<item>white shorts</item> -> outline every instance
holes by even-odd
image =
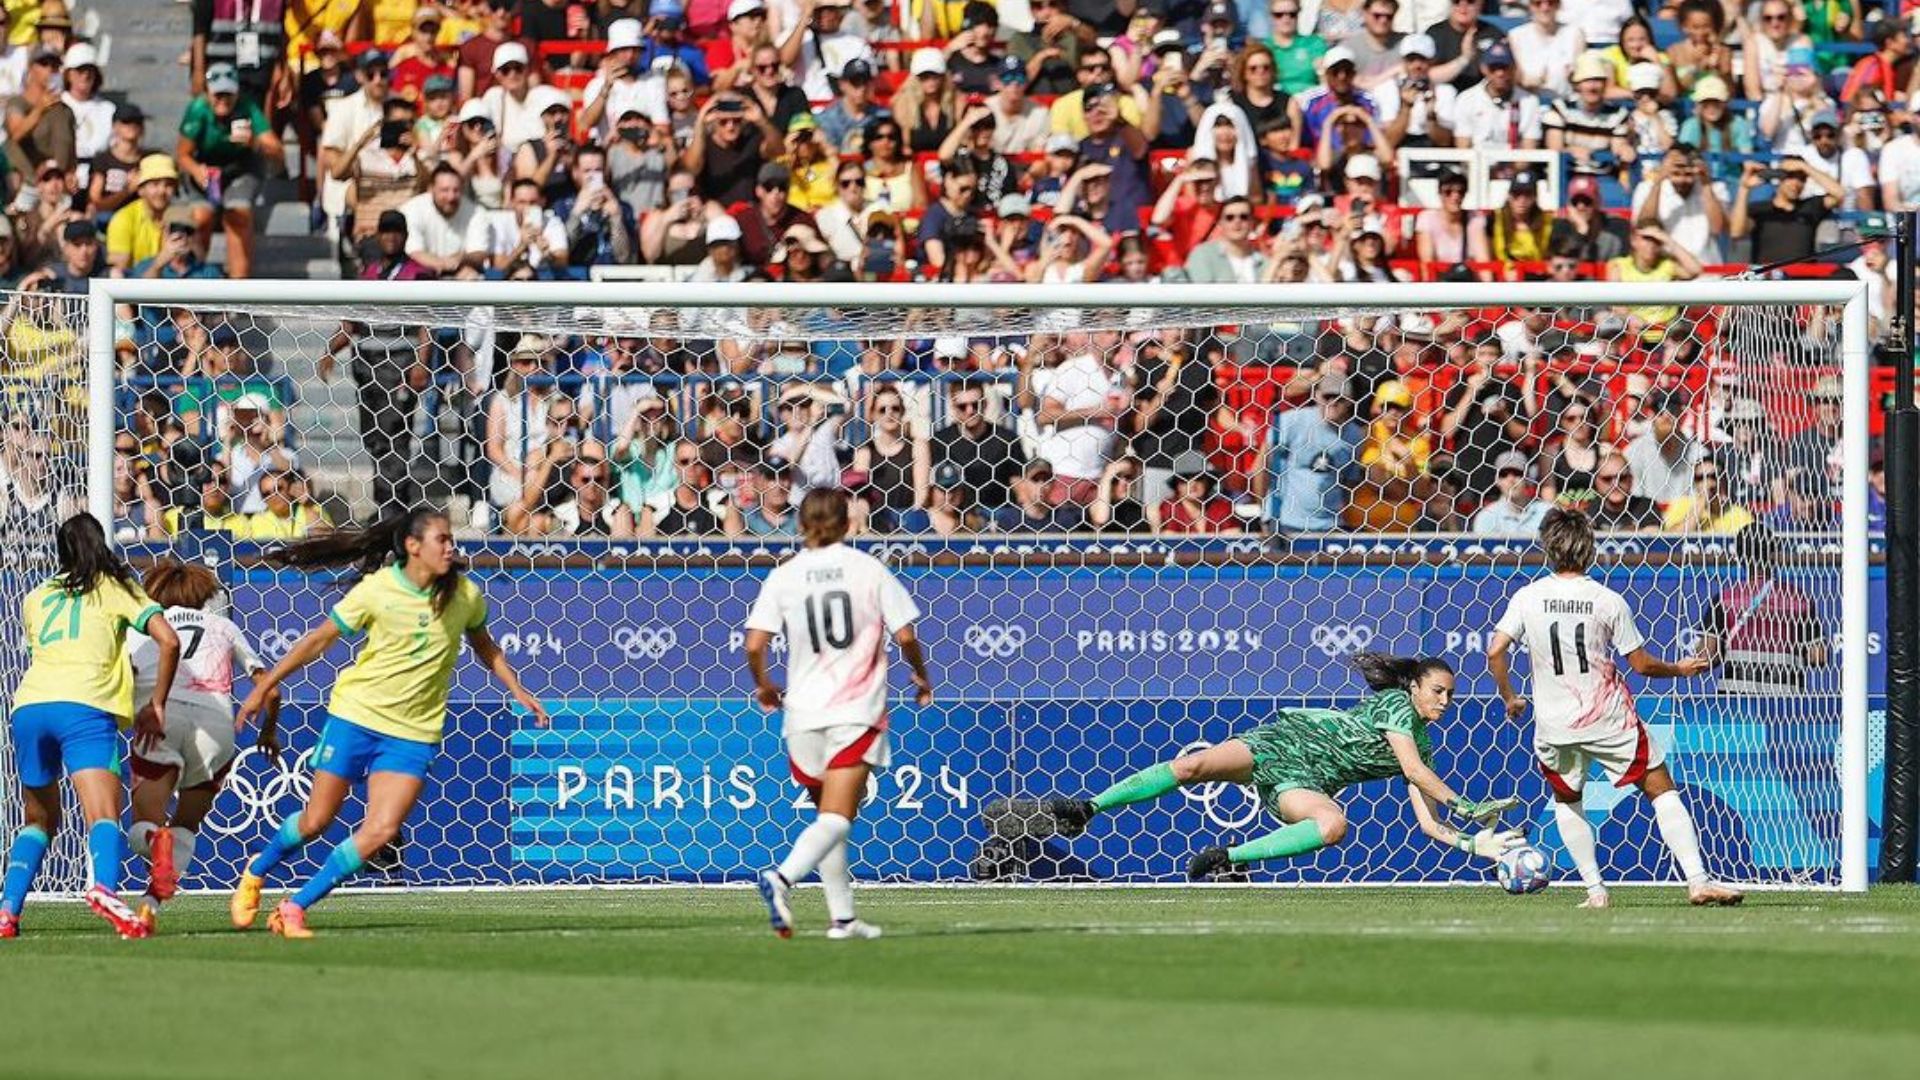
[[[1639,783],[1648,772],[1664,765],[1664,752],[1651,737],[1644,723],[1636,721],[1630,729],[1590,739],[1566,743],[1535,742],[1536,761],[1555,795],[1570,798],[1577,797],[1582,790],[1591,764],[1598,763],[1614,786],[1623,788]]]
[[[159,745],[133,752],[131,762],[134,773],[141,778],[154,776],[168,769],[180,769],[177,787],[183,789],[222,782],[237,753],[233,718],[219,710],[190,702],[177,700],[169,704],[165,733]]]
[[[819,788],[828,770],[849,767],[863,762],[877,771],[888,767],[891,760],[890,740],[883,721],[878,725],[848,724],[821,729],[789,731],[786,735],[790,769],[796,781],[806,788]]]

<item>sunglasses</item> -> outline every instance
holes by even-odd
[[[1297,18],[1299,14],[1299,9],[1270,9],[1270,15],[1274,18]]]
[[[1782,23],[1790,21],[1790,16],[1786,13],[1763,13],[1761,16],[1761,21],[1769,23]]]
[[[896,132],[889,130],[882,130],[875,132],[869,136],[870,140],[875,142],[884,141],[897,142],[899,137]]]
[[[1317,396],[1317,400],[1323,404],[1334,404],[1343,402],[1344,398],[1340,395],[1336,394],[1322,394]]]
[[[904,411],[903,407],[896,405],[887,405],[876,408],[876,413],[883,416],[890,415],[902,415]]]
[[[1525,474],[1524,470],[1508,468],[1498,470],[1498,478],[1503,479],[1510,477],[1523,477]]]
[[[758,72],[772,73],[780,71],[780,64],[774,63],[772,64],[754,64],[754,70]]]
[[[526,65],[518,62],[510,62],[500,66],[495,70],[502,74],[523,72],[527,70]]]
[[[1252,214],[1245,212],[1223,214],[1220,219],[1223,221],[1250,221],[1252,218]]]
[[[603,471],[577,473],[574,479],[576,484],[582,484],[591,482],[606,483],[609,479],[609,474]]]
[[[1596,482],[1611,483],[1618,483],[1629,479],[1626,474],[1620,473],[1600,473],[1595,475]]]
[[[1720,474],[1716,471],[1695,472],[1694,478],[1695,482],[1707,480],[1718,480]]]
[[[950,406],[953,411],[958,412],[969,412],[977,410],[981,407],[981,402],[976,400],[971,400],[967,401],[953,401]]]
[[[1585,205],[1590,206],[1595,205],[1595,200],[1590,196],[1582,195],[1578,195],[1572,197],[1569,201],[1570,205]]]
[[[696,455],[692,456],[684,456],[676,457],[675,462],[676,466],[692,466],[700,463],[700,458]]]
[[[838,186],[842,188],[855,188],[864,186],[864,177],[852,176],[850,177],[843,177],[839,179]]]

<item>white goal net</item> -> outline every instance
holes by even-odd
[[[1530,534],[1550,499],[1582,500],[1603,531],[1598,575],[1630,600],[1656,654],[1711,656],[1707,678],[1635,685],[1638,707],[1692,805],[1711,871],[1735,883],[1836,887],[1864,885],[1869,639],[1884,619],[1868,609],[1866,327],[1856,285],[1720,281],[1668,286],[708,286],[110,282],[85,325],[112,386],[94,388],[119,443],[94,502],[137,563],[170,554],[215,565],[232,615],[271,660],[324,615],[340,584],[264,566],[263,545],[418,502],[449,508],[500,640],[557,722],[534,731],[476,665],[464,664],[427,800],[362,882],[437,885],[745,880],[788,843],[802,816],[775,725],[747,701],[740,628],[758,579],[792,546],[792,506],[809,487],[844,486],[860,496],[860,542],[897,568],[922,609],[938,701],[894,704],[895,767],[877,777],[856,832],[857,876],[885,880],[1175,881],[1191,851],[1271,829],[1249,791],[1199,788],[1111,815],[1073,841],[996,836],[987,808],[1006,797],[1091,793],[1134,770],[1265,721],[1279,708],[1350,704],[1364,693],[1349,658],[1362,650],[1445,657],[1461,674],[1459,704],[1434,730],[1438,771],[1471,797],[1517,793],[1540,845],[1565,866],[1525,725],[1505,720],[1481,654],[1507,596],[1542,570]],[[288,684],[286,767],[244,752],[208,824],[192,886],[218,887],[308,789],[305,763],[345,647]],[[1254,880],[1378,884],[1486,881],[1485,871],[1419,837],[1397,782],[1343,792],[1354,826],[1345,844],[1295,864],[1260,866]],[[1675,879],[1640,799],[1596,780],[1586,790],[1612,880]]]

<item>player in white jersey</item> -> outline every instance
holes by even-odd
[[[879,937],[879,928],[854,916],[847,838],[871,771],[890,764],[887,728],[887,638],[891,635],[911,669],[918,705],[932,702],[932,684],[912,624],[921,614],[902,585],[877,559],[842,544],[850,528],[848,496],[840,490],[814,489],[801,502],[798,527],[806,547],[769,574],[748,614],[744,647],[758,705],[769,713],[784,708],[783,730],[792,774],[810,793],[818,812],[779,867],[763,871],[758,882],[774,931],[784,938],[792,936],[791,887],[818,868],[832,922],[826,936],[836,940]],[[787,648],[787,685],[784,690],[770,679],[768,657],[774,634],[784,631]]]
[[[1669,662],[1651,655],[1624,598],[1588,575],[1595,556],[1594,533],[1584,512],[1558,507],[1547,513],[1538,535],[1552,573],[1521,588],[1511,599],[1488,646],[1487,663],[1511,718],[1518,719],[1528,706],[1513,686],[1510,651],[1515,643],[1526,645],[1531,657],[1536,759],[1555,798],[1555,815],[1561,837],[1587,888],[1586,908],[1606,908],[1610,900],[1598,867],[1595,838],[1581,801],[1589,766],[1597,762],[1616,787],[1637,786],[1651,803],[1659,831],[1685,878],[1694,905],[1735,905],[1743,894],[1711,880],[1704,867],[1693,820],[1675,787],[1662,750],[1651,740],[1615,656],[1645,678],[1687,678],[1705,672],[1708,663],[1698,657]]]
[[[136,748],[130,762],[135,779],[131,800],[134,822],[128,833],[131,850],[149,859],[151,868],[146,902],[156,907],[176,893],[179,881],[192,866],[198,829],[210,808],[237,753],[232,686],[237,677],[253,677],[266,669],[238,626],[224,616],[204,609],[221,588],[216,574],[205,566],[162,560],[147,573],[144,582],[148,595],[165,609],[165,616],[181,640],[179,668],[162,738],[157,744]],[[153,681],[158,652],[145,635],[129,635],[137,694]],[[270,756],[277,756],[277,690],[262,722],[255,745]]]

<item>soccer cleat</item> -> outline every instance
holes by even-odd
[[[171,899],[177,893],[179,877],[174,861],[174,838],[170,829],[161,828],[154,831],[150,838],[150,873],[148,893],[158,900],[163,901]]]
[[[837,921],[830,925],[826,933],[828,940],[871,940],[880,938],[882,934],[881,928],[856,918],[842,922]]]
[[[152,896],[142,896],[138,902],[138,916],[143,925],[147,927],[149,935],[157,930],[158,916],[161,902]]]
[[[96,884],[86,892],[86,902],[90,910],[110,924],[122,939],[139,939],[149,937],[152,927],[130,908],[111,890]]]
[[[306,926],[304,909],[289,900],[283,900],[276,908],[274,912],[269,918],[269,930],[275,935],[292,940],[311,939],[315,934]]]
[[[758,881],[759,892],[768,909],[770,925],[776,934],[783,939],[790,938],[793,933],[793,922],[789,901],[790,885],[775,869],[761,872]]]
[[[230,915],[233,926],[237,929],[250,929],[257,918],[264,883],[263,879],[251,873],[243,873],[230,898]]]
[[[1580,904],[1576,905],[1576,910],[1600,910],[1610,908],[1610,895],[1606,890],[1600,889],[1595,891],[1590,891]]]
[[[1227,848],[1223,846],[1213,846],[1201,850],[1190,860],[1187,875],[1190,881],[1200,882],[1213,880],[1219,875],[1229,870],[1231,866]]]
[[[1744,901],[1744,894],[1731,888],[1713,882],[1709,882],[1698,886],[1690,886],[1689,891],[1689,903],[1694,906],[1738,906]]]
[[[0,910],[0,939],[12,939],[19,937],[19,921],[17,916],[10,912]]]
[[[1045,807],[1054,820],[1058,836],[1064,838],[1073,838],[1083,833],[1091,819],[1099,812],[1091,800],[1055,798],[1046,800]]]

